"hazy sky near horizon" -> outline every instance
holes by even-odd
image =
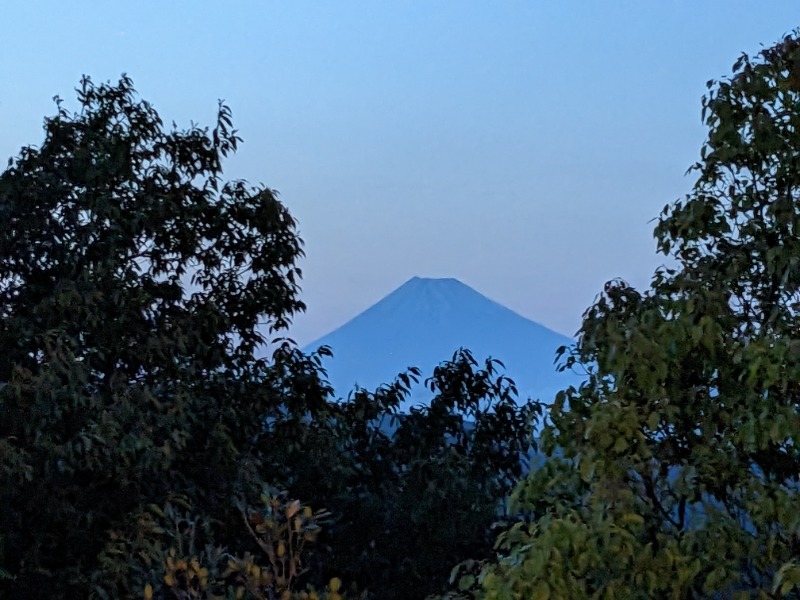
[[[798,1],[675,0],[579,1],[572,0],[316,1],[73,2],[0,0],[0,161],[16,154],[21,146],[41,143],[43,116],[53,114],[56,93],[70,104],[82,73],[102,82],[129,73],[142,97],[153,103],[165,122],[212,124],[219,97],[230,105],[244,144],[228,164],[227,175],[276,188],[298,222],[305,245],[303,296],[309,311],[297,319],[292,333],[300,343],[310,342],[345,322],[413,276],[457,278],[521,314],[568,335],[577,331],[582,313],[608,278],[621,277],[641,287],[664,258],[655,254],[651,218],[693,185],[685,170],[696,160],[706,132],[700,121],[700,100],[707,80],[726,76],[740,52],[756,53],[800,25]]]

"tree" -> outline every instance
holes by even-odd
[[[427,383],[431,400],[403,415],[397,409],[407,401],[411,383],[419,377],[418,368],[399,376],[396,381],[372,391],[358,389],[346,400],[334,402],[314,417],[290,411],[274,420],[262,440],[265,478],[273,481],[283,477],[281,483],[293,497],[313,499],[314,505],[327,507],[332,519],[320,536],[320,545],[329,547],[328,553],[317,555],[316,578],[317,586],[337,575],[367,598],[394,600],[416,599],[445,590],[452,566],[471,557],[490,557],[496,524],[506,516],[505,498],[524,473],[524,464],[533,447],[533,423],[542,409],[536,402],[519,403],[513,381],[498,373],[498,362],[491,359],[480,365],[468,351],[462,350],[435,368]]]
[[[621,281],[612,281],[585,314],[577,347],[566,357],[565,366],[587,370],[586,382],[559,395],[540,443],[550,458],[514,492],[521,519],[498,538],[498,559],[481,570],[481,598],[623,598],[800,597],[800,453],[796,442],[800,419],[800,30],[754,57],[740,56],[729,79],[711,83],[702,108],[709,135],[694,170],[698,180],[686,198],[664,208],[654,232],[660,251],[673,257],[677,266],[658,269],[649,288],[641,293]]]
[[[271,190],[222,179],[222,160],[237,148],[239,138],[231,126],[230,110],[221,102],[215,128],[164,129],[156,110],[136,96],[130,79],[123,77],[117,85],[95,85],[86,77],[78,90],[79,111],[70,113],[58,99],[58,114],[45,120],[43,145],[25,148],[0,176],[0,382],[0,527],[5,549],[3,567],[13,578],[0,580],[0,588],[17,598],[88,597],[90,589],[119,597],[132,595],[124,573],[103,573],[99,560],[109,539],[135,535],[137,517],[147,505],[161,506],[179,496],[212,523],[241,523],[231,497],[256,493],[259,484],[254,443],[263,428],[261,418],[281,403],[279,369],[254,355],[265,342],[264,331],[280,332],[303,305],[298,298],[296,259],[303,254],[293,219]],[[220,525],[214,533],[223,542],[237,540]]]
[[[496,360],[481,365],[465,350],[436,368],[429,382],[432,404],[403,416],[397,413],[419,371],[415,369],[373,392],[358,389],[349,399],[333,401],[318,354],[302,355],[290,341],[280,342],[269,359],[258,358],[271,335],[279,335],[303,304],[298,298],[300,243],[292,217],[270,189],[222,180],[222,162],[239,144],[228,107],[221,104],[214,129],[165,130],[156,110],[136,96],[131,81],[125,77],[116,85],[95,85],[85,78],[78,91],[79,111],[71,113],[58,101],[58,113],[45,121],[45,139],[40,148],[25,148],[0,176],[0,487],[0,595],[18,598],[275,598],[341,598],[340,587],[377,598],[417,598],[444,588],[452,565],[471,556],[486,557],[491,550],[490,528],[503,513],[503,499],[522,475],[522,460],[529,452],[537,403],[518,404],[514,383],[498,373]],[[320,533],[315,517],[328,516]]]

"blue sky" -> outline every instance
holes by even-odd
[[[100,81],[129,73],[141,95],[155,104],[165,121],[212,123],[219,97],[228,101],[245,144],[228,165],[227,175],[274,187],[299,221],[306,248],[303,289],[309,312],[297,320],[292,333],[300,343],[311,342],[359,312],[413,276],[455,277],[518,312],[567,335],[577,331],[582,313],[606,280],[616,276],[643,286],[664,258],[656,255],[650,221],[664,205],[689,191],[693,179],[684,172],[697,158],[704,136],[699,104],[707,80],[725,76],[741,51],[755,52],[800,25],[800,6],[796,1],[674,0],[588,1],[451,1],[163,2],[2,0],[0,14],[0,161],[16,153],[21,145],[40,143],[42,118],[53,113],[53,95],[70,99],[82,73]]]

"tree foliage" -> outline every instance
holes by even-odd
[[[498,361],[488,360],[481,366],[468,351],[462,350],[436,368],[427,383],[432,399],[402,415],[397,407],[406,404],[410,388],[417,378],[417,369],[374,391],[358,390],[346,401],[333,403],[314,420],[300,414],[288,414],[271,424],[262,446],[268,480],[289,476],[282,484],[296,497],[310,498],[333,513],[332,522],[321,534],[320,542],[331,546],[332,552],[321,557],[319,581],[338,574],[372,599],[420,599],[445,589],[452,566],[471,557],[490,557],[493,540],[492,528],[506,513],[504,499],[523,474],[525,462],[533,447],[532,426],[541,408],[536,402],[518,403],[513,382],[498,373]]]
[[[42,146],[25,148],[0,176],[0,378],[5,384],[0,392],[0,527],[5,539],[5,564],[25,597],[87,597],[96,560],[111,532],[123,527],[146,504],[164,505],[174,494],[187,495],[200,513],[221,518],[231,514],[229,498],[256,480],[248,459],[261,426],[259,418],[279,402],[274,386],[262,385],[268,366],[253,353],[264,341],[262,323],[279,330],[303,305],[298,299],[296,259],[302,254],[293,219],[271,190],[222,180],[222,161],[239,143],[227,106],[221,105],[214,129],[165,130],[152,106],[136,98],[129,78],[116,85],[98,85],[85,78],[78,92],[79,109],[72,114],[59,102],[58,114],[46,120]]]
[[[420,373],[414,369],[375,391],[358,390],[347,399],[334,401],[320,361],[327,349],[306,357],[289,340],[276,340],[271,357],[263,358],[271,336],[281,335],[293,315],[304,308],[298,296],[300,245],[292,217],[270,189],[223,179],[222,162],[240,143],[224,103],[213,128],[166,129],[154,108],[136,96],[131,81],[125,76],[115,85],[81,81],[75,113],[59,102],[56,115],[46,120],[42,146],[24,148],[0,176],[0,509],[0,595],[17,598],[278,598],[339,598],[344,594],[378,598],[418,598],[444,588],[452,565],[469,557],[488,557],[491,547],[490,527],[503,513],[502,499],[521,476],[537,405],[517,403],[514,383],[499,374],[495,360],[480,366],[466,350],[437,367],[428,383],[432,403],[403,416],[397,412]],[[273,485],[289,495],[261,495]],[[320,512],[297,511],[301,501]],[[324,513],[324,528],[314,519]]]
[[[550,458],[514,492],[522,518],[498,538],[498,559],[484,568],[479,577],[482,598],[627,598],[798,597],[800,588],[800,513],[797,509],[800,460],[796,439],[800,418],[800,31],[753,57],[742,55],[734,64],[732,77],[710,84],[702,109],[709,136],[694,170],[698,180],[686,198],[664,208],[654,232],[660,250],[675,259],[675,266],[659,268],[647,290],[639,292],[621,281],[611,281],[584,317],[577,348],[566,358],[566,366],[587,369],[586,383],[559,394],[541,442]]]

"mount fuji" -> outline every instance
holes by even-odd
[[[573,344],[573,340],[524,317],[488,298],[456,279],[438,279],[414,277],[342,326],[303,348],[307,353],[325,345],[332,349],[334,357],[323,362],[337,396],[344,397],[357,386],[373,390],[382,384],[392,382],[397,374],[412,366],[420,367],[422,381],[431,375],[435,366],[448,359],[461,347],[469,349],[480,364],[488,357],[499,359],[505,366],[504,374],[516,382],[520,400],[537,399],[550,404],[559,390],[580,381],[574,373],[557,372],[554,362],[558,347]],[[424,403],[425,389],[421,384],[412,390],[411,404]]]

